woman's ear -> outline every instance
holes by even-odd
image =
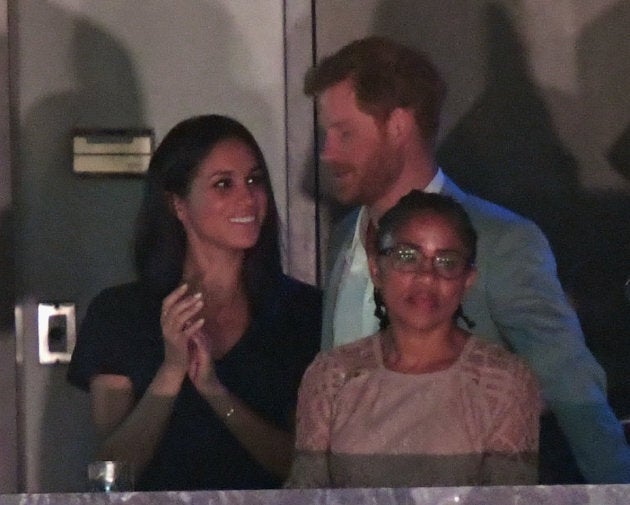
[[[478,275],[476,266],[472,265],[466,274],[466,278],[464,288],[465,286],[465,292],[466,292],[472,287],[476,280]]]
[[[167,197],[170,209],[174,216],[182,223],[185,215],[185,203],[183,199],[178,195],[174,193],[167,193]]]

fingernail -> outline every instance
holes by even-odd
[[[199,299],[202,298],[202,293],[200,292],[198,292],[193,295],[194,297]]]

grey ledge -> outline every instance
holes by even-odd
[[[22,494],[0,495],[0,505],[180,505],[378,505],[581,505],[630,505],[630,485],[606,485],[465,487],[337,489],[234,491],[156,492]]]

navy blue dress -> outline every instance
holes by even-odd
[[[222,359],[215,362],[216,372],[222,384],[265,419],[280,428],[291,430],[299,385],[303,372],[319,350],[321,323],[321,294],[318,289],[283,275],[276,292],[259,294],[264,298],[264,309],[253,315],[252,322],[240,340]],[[282,483],[267,471],[249,455],[196,390],[187,378],[176,400],[170,423],[147,469],[136,481],[136,490],[262,489],[279,487]],[[164,353],[159,320],[162,300],[152,295],[137,282],[106,289],[92,300],[81,326],[68,373],[68,381],[78,387],[88,391],[90,378],[98,374],[115,374],[130,377],[137,400],[143,396],[164,358]]]

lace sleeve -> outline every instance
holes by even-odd
[[[296,427],[296,453],[289,478],[284,487],[330,487],[330,477],[328,465],[328,457],[330,446],[330,428],[334,410],[334,401],[338,391],[343,383],[344,371],[338,361],[328,353],[320,353],[306,371],[299,388]]]
[[[511,374],[506,377],[503,392],[493,412],[494,423],[489,435],[483,462],[484,484],[491,485],[525,485],[537,483],[537,465],[539,434],[539,420],[542,404],[538,383],[528,367],[523,362],[517,362]]]

